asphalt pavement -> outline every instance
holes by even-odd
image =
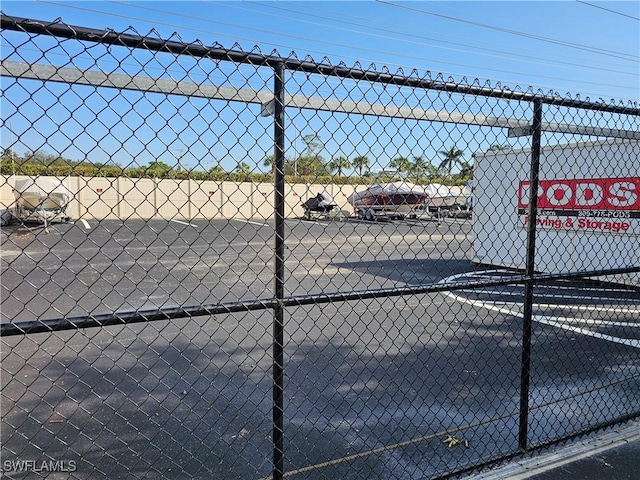
[[[285,446],[288,475],[308,478],[428,478],[517,450],[520,365],[521,286],[507,286],[291,307],[286,310]],[[76,479],[149,477],[152,472],[159,478],[265,478],[271,473],[272,311],[264,310],[90,329],[3,338],[3,460],[38,460],[44,451],[50,458],[77,462]],[[50,233],[21,229],[0,235],[2,273],[2,319],[15,321],[116,311],[243,301],[273,296],[273,225],[265,221],[158,221],[104,221],[51,226]],[[620,291],[564,282],[538,289],[535,312],[535,372],[530,391],[532,407],[531,439],[542,443],[624,415],[637,403],[637,315],[640,297]],[[354,222],[287,221],[285,290],[288,296],[382,289],[456,281],[504,280],[511,273],[474,267],[470,262],[471,240],[469,222]],[[593,461],[615,465],[613,457],[625,444],[621,438],[615,449],[599,450],[590,442],[577,454],[560,448],[513,464],[510,471],[489,478],[534,478]],[[449,448],[443,441],[454,431],[471,447]],[[569,470],[567,475],[546,478],[590,478]]]

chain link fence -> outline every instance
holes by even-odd
[[[73,478],[367,478],[404,479],[457,477],[638,416],[640,276],[640,110],[634,105],[597,102],[474,82],[341,65],[143,35],[133,30],[119,33],[2,15],[2,154],[0,185],[2,205],[2,470],[8,478],[51,478],[57,473]]]

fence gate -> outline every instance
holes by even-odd
[[[2,15],[2,146],[0,197],[2,201],[1,356],[2,471],[9,479],[65,473],[72,478],[360,478],[403,479],[459,477],[638,416],[640,221],[639,110],[636,105],[606,104],[450,79],[332,64],[160,38]]]

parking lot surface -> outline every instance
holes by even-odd
[[[285,315],[285,419],[287,471],[304,478],[384,478],[427,477],[517,449],[521,347],[522,285],[501,288],[469,289],[286,308]],[[3,338],[3,432],[19,429],[20,436],[3,437],[3,454],[20,451],[21,438],[38,438],[51,454],[77,460],[79,478],[91,478],[108,471],[110,478],[127,478],[153,469],[166,478],[258,478],[270,476],[272,311],[268,310]],[[2,297],[3,322],[198,304],[212,304],[273,297],[273,223],[255,219],[247,221],[107,221],[54,225],[49,232],[17,230],[3,236],[2,257]],[[549,442],[549,431],[559,436],[593,424],[594,405],[605,393],[606,405],[598,407],[608,417],[617,415],[637,396],[638,316],[640,297],[637,292],[582,283],[557,282],[539,290],[534,313],[534,364],[531,388],[531,444]],[[470,223],[453,219],[443,222],[412,220],[390,222],[286,220],[285,295],[290,296],[342,291],[365,291],[511,275],[470,264]],[[442,441],[452,434],[465,441],[452,448]],[[205,462],[198,453],[204,444],[208,450]]]

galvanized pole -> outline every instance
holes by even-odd
[[[521,372],[519,435],[519,448],[524,451],[528,446],[528,432],[529,398],[531,351],[532,322],[534,291],[534,284],[533,277],[535,270],[536,227],[537,211],[537,190],[538,192],[542,125],[542,109],[543,103],[541,99],[535,99],[533,104],[534,110],[531,157],[530,184],[528,211],[525,275],[526,276],[524,294],[523,325]]]
[[[285,70],[284,63],[278,63],[274,69],[274,130],[275,148],[274,154],[275,176],[275,263],[274,294],[276,302],[274,309],[273,334],[273,470],[273,480],[282,480],[284,473],[284,306],[283,302],[284,298],[285,249],[284,236],[285,196],[284,192],[285,180],[284,170],[285,166],[285,95],[284,80]]]

